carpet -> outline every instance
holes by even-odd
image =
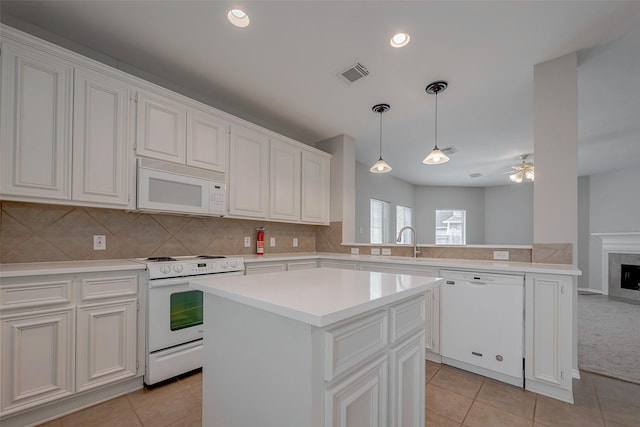
[[[632,302],[628,303],[617,300],[613,300],[606,296],[598,295],[578,295],[578,365],[580,369],[635,383],[640,384],[640,305]]]

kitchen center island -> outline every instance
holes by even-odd
[[[399,274],[320,268],[315,270],[292,271],[259,275],[192,280],[189,286],[203,291],[205,316],[203,379],[203,425],[233,427],[237,426],[294,427],[424,426],[425,359],[424,348],[425,313],[424,293],[439,284],[443,279]]]

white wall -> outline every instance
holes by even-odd
[[[480,187],[436,187],[418,186],[416,190],[416,206],[414,216],[416,220],[417,242],[424,244],[435,244],[435,209],[461,209],[466,210],[466,235],[467,244],[484,244],[484,188]]]
[[[589,207],[590,233],[607,232],[619,232],[640,231],[640,192],[639,188],[640,180],[640,169],[634,167],[590,176]],[[601,242],[599,238],[591,237],[589,254],[589,288],[602,291]]]
[[[533,241],[533,183],[524,183],[518,184],[512,184],[485,188],[484,243],[490,245],[502,244],[531,245]]]
[[[578,178],[578,245],[577,249],[578,253],[578,267],[582,272],[582,276],[578,276],[578,288],[589,288],[589,260],[590,254],[589,250],[590,230],[590,214],[589,210],[590,198],[590,177],[586,176]]]
[[[369,243],[370,239],[370,199],[373,198],[385,201],[390,202],[391,206],[390,212],[391,216],[391,225],[395,225],[395,207],[399,205],[413,208],[413,217],[414,225],[418,222],[416,214],[415,203],[415,186],[404,181],[387,174],[374,174],[369,172],[369,166],[356,162],[355,184],[357,190],[355,194],[356,204],[356,225],[355,229],[356,237],[356,242],[363,243]],[[395,227],[391,231],[391,243],[395,243]]]

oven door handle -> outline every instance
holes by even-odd
[[[157,279],[148,281],[149,288],[158,288],[170,286],[181,285],[185,285],[194,277],[179,277],[177,278]]]

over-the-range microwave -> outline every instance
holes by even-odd
[[[223,216],[227,214],[226,195],[226,187],[223,174],[198,168],[143,158],[137,158],[137,210],[149,212],[161,212],[179,214],[190,214],[216,216]]]

